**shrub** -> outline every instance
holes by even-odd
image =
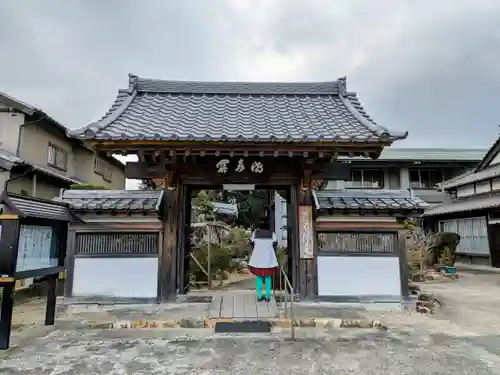
[[[71,190],[110,190],[110,189],[104,186],[88,184],[74,184],[70,185],[70,187]]]
[[[228,249],[216,243],[212,243],[210,249],[211,269],[211,273],[214,277],[217,273],[222,275],[225,271],[230,272],[234,270],[235,266],[232,261],[232,257]],[[193,255],[208,273],[208,242],[204,242],[192,250]],[[194,275],[197,281],[208,281],[206,274],[202,271],[197,263],[191,258],[189,269],[191,274]]]
[[[460,241],[460,235],[456,233],[450,232],[439,232],[435,234],[435,235],[431,244],[430,243],[429,249],[432,253],[432,264],[438,263],[443,265],[452,266],[454,265],[456,258],[456,250]],[[446,263],[441,263],[441,261],[445,261]]]

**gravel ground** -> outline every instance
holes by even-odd
[[[434,316],[424,316],[395,309],[391,311],[370,311],[371,317],[382,319],[390,328],[386,331],[350,329],[330,330],[299,329],[297,342],[288,341],[288,330],[268,335],[248,335],[238,336],[216,335],[209,330],[84,330],[74,331],[36,326],[13,334],[13,349],[0,353],[0,374],[10,375],[27,374],[80,375],[103,374],[228,374],[417,374],[500,374],[500,274],[465,274],[456,282],[443,284],[435,283],[423,285],[423,289],[436,294],[443,302],[442,310]]]

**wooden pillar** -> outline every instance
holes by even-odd
[[[164,222],[163,247],[161,255],[160,292],[160,300],[163,302],[175,300],[177,291],[177,261],[179,224],[179,216],[180,206],[179,201],[180,195],[179,186],[171,190],[166,189],[164,193],[164,197],[163,218]]]
[[[55,274],[48,276],[47,291],[46,311],[45,320],[45,325],[54,325],[55,321],[56,310],[57,290],[57,285],[59,274]]]
[[[312,300],[316,299],[317,281],[317,267],[316,260],[315,237],[315,230],[313,218],[313,199],[311,189],[300,190],[300,198],[298,208],[298,223],[299,245],[299,252],[300,256],[299,265],[300,293],[301,299]]]
[[[177,257],[176,261],[177,265],[177,274],[176,278],[177,282],[177,294],[185,294],[185,264],[186,248],[189,249],[189,235],[190,233],[188,225],[190,225],[190,218],[186,217],[190,214],[190,203],[191,199],[189,190],[187,185],[183,184],[179,184],[179,190],[178,205],[179,209],[178,224],[178,232],[177,236],[178,240],[177,249]]]
[[[401,294],[403,299],[406,300],[409,298],[409,283],[408,278],[409,278],[407,265],[408,265],[407,255],[406,248],[406,235],[402,229],[399,229],[396,235],[396,239],[397,251],[399,254],[400,271],[401,283]]]
[[[299,184],[293,184],[290,189],[289,203],[287,209],[288,248],[291,255],[288,259],[291,259],[291,280],[295,294],[300,294],[300,289],[301,285],[299,267],[300,267],[299,237],[298,214],[299,192]]]
[[[15,276],[17,260],[19,229],[20,227],[18,218],[14,215],[2,215],[0,230],[1,231],[0,248],[0,274],[1,280],[0,285],[3,289],[1,305],[0,320],[0,350],[9,349],[11,332],[12,318],[14,303]]]

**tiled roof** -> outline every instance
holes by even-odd
[[[42,110],[36,107],[26,103],[5,93],[0,92],[0,101],[9,107],[15,108],[20,111],[28,115],[32,116],[36,114],[43,118],[49,122],[60,130],[66,133],[66,127],[49,115]]]
[[[364,110],[355,94],[347,92],[345,78],[331,82],[309,83],[253,83],[231,82],[189,82],[154,80],[129,75],[129,90],[120,90],[114,104],[102,119],[72,133],[76,138],[102,140],[149,140],[238,141],[283,142],[315,142],[319,141],[372,143],[377,142],[389,143],[407,136],[406,132],[392,132],[376,123]]]
[[[62,197],[56,198],[56,200],[68,203],[72,210],[77,211],[130,211],[153,212],[158,212],[163,196],[163,190],[67,190],[62,193]]]
[[[10,194],[2,196],[3,200],[2,204],[7,205],[12,204],[11,209],[14,209],[20,213],[24,217],[40,218],[64,221],[72,221],[74,217],[69,210],[67,205],[35,198],[21,196],[16,194],[8,193]]]
[[[14,165],[19,164],[24,162],[18,157],[18,156],[11,152],[3,149],[0,149],[0,167],[5,168],[3,169],[10,170]]]
[[[500,207],[500,194],[498,193],[496,194],[486,195],[478,197],[465,198],[461,199],[457,199],[449,203],[433,206],[425,211],[422,216],[426,217],[433,216],[478,210],[487,209],[496,207]]]
[[[412,197],[408,191],[392,190],[379,190],[351,189],[342,190],[339,189],[335,190],[319,190],[312,192],[318,209],[359,210],[395,210],[422,211],[430,205],[417,197]]]
[[[493,178],[500,176],[500,165],[490,165],[496,156],[500,151],[500,136],[487,151],[480,162],[477,165],[472,173],[465,174],[461,176],[444,182],[440,185],[444,189],[452,189],[456,187]]]
[[[221,214],[225,215],[238,216],[238,206],[235,204],[228,203],[222,202],[212,202],[213,206],[213,209],[214,213]]]
[[[472,183],[482,181],[500,176],[500,164],[493,166],[477,172],[475,172],[462,175],[463,178],[458,178],[444,182],[441,186],[444,190],[455,188],[453,187],[461,186]]]

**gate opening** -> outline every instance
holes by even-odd
[[[257,186],[250,190],[243,190],[238,187],[252,188],[248,185],[225,185],[222,190],[212,186],[201,186],[191,185],[187,187],[185,203],[185,242],[179,258],[179,289],[184,294],[191,292],[201,292],[209,290],[251,290],[255,288],[255,277],[248,272],[248,263],[250,255],[250,236],[261,218],[265,218],[278,237],[277,260],[289,279],[293,281],[293,270],[296,262],[290,249],[292,230],[288,221],[282,217],[290,210],[290,194],[291,190],[289,186]],[[284,275],[280,273],[273,278],[273,287],[275,294],[284,288]],[[275,204],[285,202],[286,210],[275,210]]]

